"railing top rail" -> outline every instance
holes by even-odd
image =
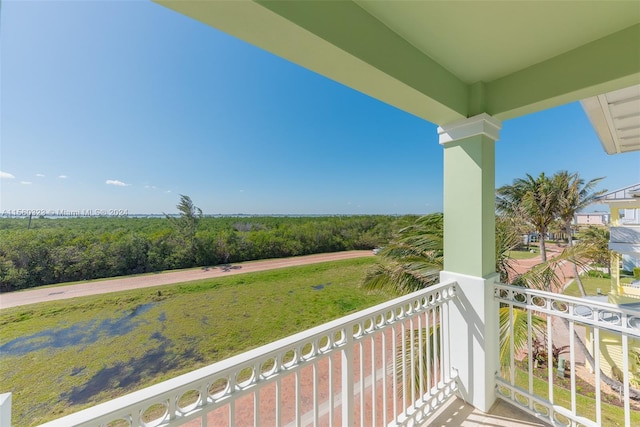
[[[543,291],[510,285],[496,284],[494,288],[494,297],[499,301],[523,308],[573,320],[630,335],[640,337],[640,310],[622,307],[617,305]]]
[[[120,413],[124,407],[143,406],[147,403],[156,402],[159,395],[176,394],[192,389],[194,385],[210,378],[218,378],[229,373],[236,372],[246,367],[252,367],[268,359],[282,357],[284,352],[327,337],[331,337],[340,332],[345,331],[341,341],[335,342],[328,348],[317,353],[324,355],[330,353],[343,346],[350,333],[355,340],[351,328],[382,316],[382,324],[372,324],[370,328],[360,328],[367,334],[382,329],[387,325],[400,321],[418,313],[436,308],[456,297],[456,281],[448,281],[405,295],[375,306],[343,317],[215,363],[146,388],[41,425],[45,427],[78,425]],[[392,320],[386,315],[393,313]],[[310,359],[304,358],[301,363]]]

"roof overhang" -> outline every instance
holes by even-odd
[[[449,1],[412,2],[408,1],[250,1],[154,0],[165,6],[239,38],[382,101],[439,125],[484,113],[503,120],[640,84],[640,8],[637,1]]]
[[[640,85],[636,85],[582,100],[582,105],[600,140],[607,154],[614,154],[640,150]]]

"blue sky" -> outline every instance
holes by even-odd
[[[173,213],[180,194],[189,195],[207,214],[383,214],[426,213],[442,210],[442,153],[435,126],[158,5],[145,1],[50,1],[4,1],[1,8],[0,210],[125,210],[131,213]],[[640,181],[640,153],[611,156],[605,154],[580,105],[576,103],[505,122],[496,149],[496,186],[511,183],[515,178],[566,169],[588,179],[606,175],[602,187],[614,190]]]

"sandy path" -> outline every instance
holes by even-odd
[[[203,268],[153,274],[141,276],[110,279],[72,285],[65,285],[13,292],[0,294],[0,309],[71,298],[157,286],[225,276],[309,264],[348,259],[369,256],[374,256],[371,250],[360,250],[310,255],[267,260],[253,261],[209,268]]]

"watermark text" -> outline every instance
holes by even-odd
[[[129,215],[128,209],[82,209],[78,210],[56,209],[6,209],[1,212],[1,217],[83,217],[125,217]]]

